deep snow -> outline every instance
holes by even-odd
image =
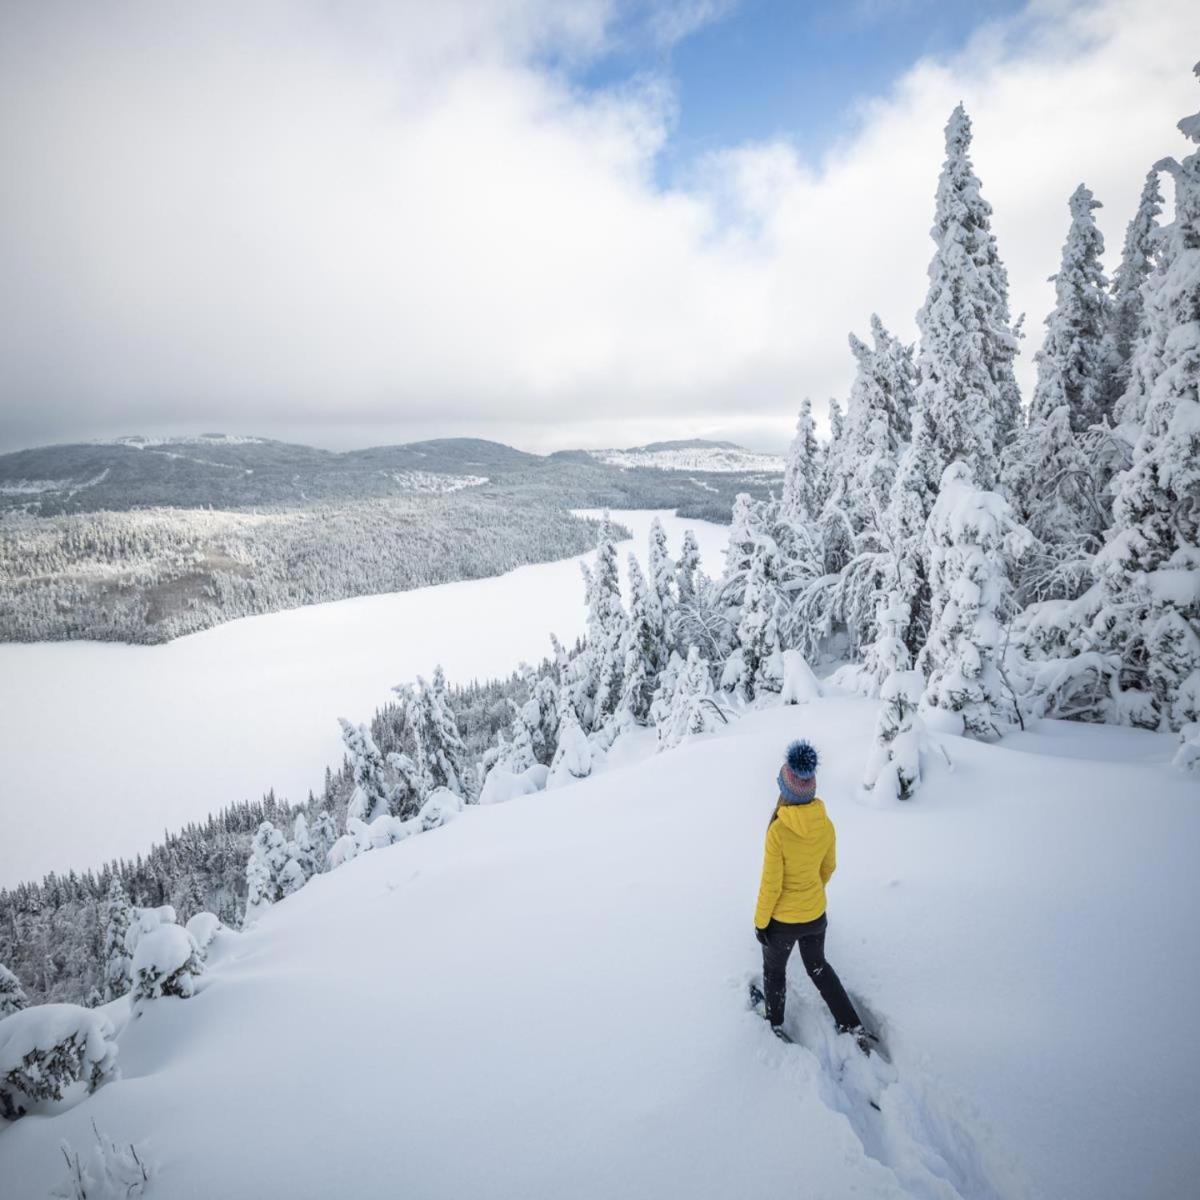
[[[391,696],[389,689],[443,664],[452,683],[504,676],[523,660],[536,661],[550,653],[550,631],[569,645],[585,626],[580,557],[520,568],[500,577],[329,603],[239,620],[162,645],[140,646],[87,642],[0,644],[0,877],[0,887],[141,852],[164,832],[274,787],[278,795],[298,801],[321,786],[324,768],[342,761],[338,716],[364,721]],[[706,570],[718,572],[729,528],[659,513],[676,553],[685,527],[695,530]],[[644,562],[651,511],[614,512],[635,537],[632,545]],[[631,543],[620,545],[622,566]]]
[[[466,812],[448,826],[358,858],[276,906],[247,934],[219,933],[194,999],[153,1001],[120,1035],[121,1079],[55,1118],[28,1117],[0,1133],[0,1175],[12,1196],[42,1196],[64,1171],[57,1142],[88,1143],[92,1122],[119,1142],[145,1142],[158,1169],[153,1197],[732,1197],[1051,1197],[1055,1200],[1121,1200],[1192,1195],[1200,1157],[1192,1126],[1200,1099],[1200,1053],[1187,1025],[1200,977],[1194,932],[1199,888],[1194,862],[1200,818],[1194,781],[1167,767],[1172,739],[1138,732],[1048,723],[990,746],[939,735],[954,769],[935,756],[915,801],[878,808],[857,793],[877,703],[837,694],[796,708],[768,707],[701,741],[655,756],[651,732],[619,741],[604,773],[564,788]],[[751,925],[764,834],[783,744],[802,733],[823,751],[818,787],[839,829],[839,869],[830,886],[829,959],[885,1025],[895,1069],[850,1059],[795,964],[788,1019],[807,1045],[782,1047],[744,1006],[745,983],[758,958]]]

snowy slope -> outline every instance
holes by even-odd
[[[123,1078],[55,1118],[29,1117],[0,1132],[0,1173],[6,1197],[41,1197],[62,1174],[59,1138],[83,1145],[94,1122],[117,1140],[145,1142],[159,1169],[150,1197],[851,1197],[1177,1197],[1190,1194],[1200,1159],[1191,1126],[1200,1096],[1200,1051],[1181,1025],[1200,981],[1194,938],[1198,887],[1193,862],[1200,822],[1194,784],[1163,766],[1171,741],[1138,732],[1046,724],[994,747],[945,738],[955,769],[936,764],[916,802],[882,810],[859,803],[855,792],[875,704],[837,696],[808,706],[755,712],[718,736],[649,758],[649,741],[620,743],[606,772],[564,789],[468,812],[447,827],[362,857],[281,902],[248,934],[223,934],[195,999],[158,1001],[120,1035]],[[844,979],[886,1023],[896,1074],[846,1057],[806,981],[798,979],[788,1018],[808,1047],[785,1048],[743,1007],[744,983],[758,956],[750,930],[762,843],[781,746],[802,732],[824,750],[820,789],[839,828],[840,869],[831,886],[829,954]]]
[[[390,689],[442,663],[451,682],[503,677],[523,660],[538,661],[549,653],[551,630],[569,645],[585,626],[580,557],[522,568],[494,577],[329,603],[239,620],[158,646],[81,642],[0,644],[0,822],[0,886],[139,853],[164,832],[274,787],[280,796],[302,801],[309,788],[319,789],[326,765],[342,761],[338,715],[364,721],[391,696]],[[729,527],[659,513],[676,553],[685,527],[695,529],[706,571],[719,571]],[[631,548],[644,559],[652,511],[614,513],[635,537],[619,547],[622,566]]]

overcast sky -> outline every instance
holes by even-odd
[[[1036,0],[1032,3],[865,0],[802,4],[794,0],[446,0],[414,2],[286,0],[32,0],[0,6],[0,448],[123,434],[221,431],[264,434],[339,448],[446,435],[486,436],[537,450],[709,435],[774,449],[789,439],[800,399],[845,395],[852,375],[846,332],[865,332],[871,312],[911,339],[932,246],[928,235],[945,119],[960,98],[975,121],[975,159],[1013,286],[1013,310],[1029,313],[1020,377],[1027,385],[1067,221],[1067,196],[1081,180],[1096,192],[1111,266],[1149,164],[1186,149],[1174,122],[1200,106],[1191,66],[1200,51],[1200,5],[1194,0]]]

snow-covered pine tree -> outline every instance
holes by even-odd
[[[133,914],[120,876],[114,873],[110,883],[105,903],[104,938],[104,985],[105,999],[110,1001],[128,992],[132,984],[131,957],[126,948],[127,937]]]
[[[670,697],[664,697],[665,702],[655,716],[659,750],[669,749],[710,728],[716,716],[712,698],[711,668],[709,663],[700,656],[698,648],[693,646],[689,648],[687,662],[678,664]]]
[[[679,607],[692,602],[696,594],[697,586],[697,574],[700,564],[700,551],[695,535],[691,528],[684,531],[679,560],[676,564],[676,592]]]
[[[661,658],[664,665],[676,638],[678,595],[678,584],[675,565],[670,558],[666,533],[657,515],[651,522],[649,538],[648,561],[648,581],[661,618],[663,646]]]
[[[780,515],[783,520],[806,523],[816,518],[822,507],[822,473],[821,450],[816,438],[811,401],[806,397],[802,402],[795,435],[786,457],[780,502]],[[735,506],[735,527],[739,517],[746,517],[751,498],[745,496],[746,504],[741,511]],[[736,502],[742,502],[743,496],[739,495]]]
[[[559,786],[590,775],[593,767],[593,752],[587,736],[580,724],[573,705],[564,699],[556,751],[549,769],[547,787]]]
[[[310,826],[309,832],[315,873],[320,873],[328,870],[328,854],[338,837],[332,814],[326,810],[321,810]]]
[[[28,999],[16,975],[0,962],[0,1019],[26,1008],[28,1004]]]
[[[601,729],[617,710],[621,702],[624,678],[624,646],[627,622],[621,599],[614,534],[606,513],[600,531],[594,568],[585,572],[587,599],[586,646],[579,676],[581,687],[575,690],[574,703],[577,718],[585,733]]]
[[[428,780],[430,786],[426,792],[443,786],[469,804],[474,801],[475,795],[474,779],[468,764],[466,747],[459,732],[456,717],[450,704],[444,670],[438,664],[429,683],[419,676],[416,685],[408,694],[407,717],[416,739],[415,760],[419,777]]]
[[[650,710],[659,677],[667,662],[667,653],[663,619],[656,594],[647,583],[635,555],[630,553],[628,563],[630,594],[621,705],[637,724],[644,725],[650,720]]]
[[[1148,171],[1135,214],[1127,226],[1121,262],[1112,279],[1111,333],[1110,338],[1115,361],[1110,383],[1112,392],[1109,403],[1117,420],[1129,419],[1140,422],[1142,414],[1139,408],[1126,416],[1123,408],[1117,409],[1116,404],[1129,390],[1132,359],[1141,333],[1144,313],[1143,286],[1154,269],[1159,231],[1158,219],[1162,212],[1163,197],[1160,190],[1158,168]],[[1140,396],[1140,389],[1134,389],[1132,397]]]
[[[366,724],[355,725],[344,718],[339,718],[343,740],[350,763],[355,787],[347,809],[347,819],[355,818],[368,824],[377,817],[388,813],[391,799],[391,790],[387,780],[385,762]]]
[[[776,566],[774,553],[768,545],[760,542],[756,547],[746,579],[744,599],[737,631],[737,645],[727,660],[722,677],[722,687],[749,702],[763,693],[778,692],[782,679],[782,660],[777,618],[779,595],[776,583]]]
[[[928,677],[922,702],[930,708],[961,715],[965,734],[984,739],[995,737],[1012,713],[1012,704],[1006,697],[1002,676],[1003,624],[1011,600],[1010,563],[1031,545],[1030,535],[1018,524],[1007,501],[997,493],[976,488],[968,465],[957,461],[946,468],[927,528],[931,594],[931,628],[918,664]]]
[[[248,926],[268,907],[282,898],[284,894],[282,883],[284,872],[290,858],[287,843],[282,834],[271,821],[263,821],[255,834],[246,870],[247,886],[246,910],[244,924]]]
[[[919,403],[911,412],[911,439],[902,453],[883,521],[883,568],[881,573],[884,587],[895,592],[908,617],[900,627],[900,636],[914,658],[924,643],[929,627],[929,596],[928,567],[925,542],[927,522],[935,501],[940,483],[939,454],[922,407]]]
[[[858,536],[866,529],[878,530],[895,480],[898,458],[911,431],[911,412],[915,382],[910,348],[904,347],[889,334],[875,314],[871,321],[874,346],[869,347],[852,333],[848,341],[857,366],[846,412],[839,456],[833,463],[824,513],[827,565],[839,570],[858,550]]]
[[[1141,434],[1134,445],[1132,466],[1115,479],[1113,535],[1095,559],[1105,603],[1093,627],[1099,630],[1103,647],[1121,654],[1121,681],[1126,691],[1121,718],[1144,727],[1178,730],[1200,719],[1200,462],[1200,150],[1178,163],[1166,161],[1175,185],[1175,221],[1162,231],[1159,268],[1145,281],[1143,330],[1134,355],[1130,389],[1146,388]],[[1186,138],[1200,144],[1200,113],[1178,123]],[[1127,393],[1121,404],[1126,415],[1137,408]]]
[[[999,258],[991,228],[991,207],[983,198],[970,158],[971,123],[961,104],[953,112],[946,127],[946,157],[937,188],[934,224],[931,232],[936,248],[928,271],[929,285],[925,301],[916,318],[920,332],[917,396],[939,456],[939,470],[959,458],[969,464],[979,487],[990,490],[998,480],[1000,453],[1019,423],[1020,398],[1012,369],[1018,343],[1010,325],[1007,273]]]
[[[294,822],[292,839],[287,844],[287,860],[282,869],[279,882],[281,894],[285,896],[290,895],[301,888],[316,871],[316,863],[308,823],[303,812],[297,814]]]
[[[560,684],[553,674],[546,674],[539,677],[534,684],[529,698],[523,707],[525,723],[530,732],[534,754],[537,762],[548,766],[553,757],[557,742],[559,720],[558,713],[558,695]]]
[[[504,750],[497,760],[504,769],[515,775],[522,774],[537,763],[530,729],[526,719],[528,706],[520,706],[510,699],[509,703],[512,710],[512,719],[509,726],[509,740],[505,743]]]
[[[729,604],[740,605],[745,585],[745,580],[751,566],[758,540],[757,527],[758,523],[755,502],[748,493],[739,493],[735,498],[731,516],[731,528],[726,548],[724,569],[721,579],[722,591]]]
[[[1105,243],[1091,213],[1102,206],[1084,184],[1079,185],[1069,199],[1070,224],[1055,282],[1055,307],[1045,320],[1047,330],[1042,347],[1036,354],[1037,380],[1030,407],[1031,421],[1048,418],[1057,407],[1067,406],[1073,431],[1082,432],[1101,421],[1108,413],[1113,363],[1108,338],[1113,315],[1108,282],[1101,261]]]

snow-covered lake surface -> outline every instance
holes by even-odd
[[[442,664],[451,682],[495,677],[548,655],[550,631],[568,643],[584,630],[580,558],[520,568],[500,577],[342,601],[244,619],[158,646],[71,642],[0,645],[0,828],[0,886],[139,853],[162,834],[238,800],[257,797],[272,785],[278,795],[297,800],[320,787],[325,766],[341,762],[338,716],[364,720],[389,697],[389,689]],[[706,572],[718,571],[729,528],[660,513],[674,554],[687,527],[696,531]],[[635,548],[643,561],[652,511],[613,513],[635,536],[620,552]]]

